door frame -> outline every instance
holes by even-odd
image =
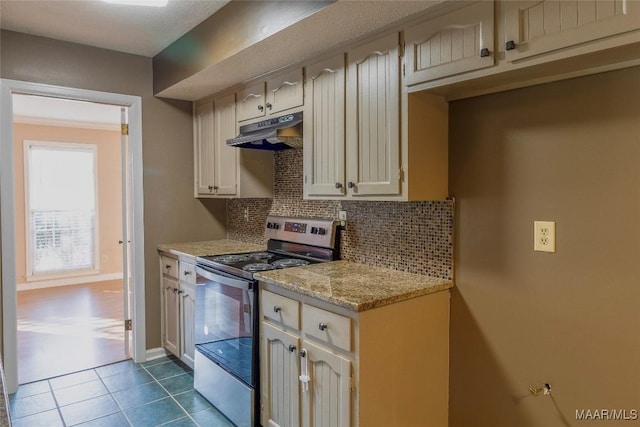
[[[130,198],[129,211],[131,228],[130,233],[131,238],[130,251],[131,255],[130,276],[133,283],[131,287],[131,300],[133,331],[133,342],[132,355],[135,362],[146,361],[145,289],[144,260],[143,196],[142,127],[142,97],[5,79],[0,79],[0,152],[0,211],[2,308],[2,345],[5,374],[5,388],[8,393],[16,392],[18,384],[17,337],[17,309],[15,253],[14,170],[13,112],[12,99],[13,94],[37,95],[116,105],[129,108],[129,184]]]

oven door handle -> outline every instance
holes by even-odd
[[[198,266],[196,266],[196,271],[197,275],[201,276],[208,280],[224,285],[242,289],[245,290],[251,290],[253,287],[253,283],[250,281],[240,280],[228,277],[227,276],[215,273]]]

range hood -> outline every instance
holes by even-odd
[[[237,137],[227,140],[227,145],[242,148],[269,150],[278,150],[290,148],[301,148],[303,144],[302,131],[302,126],[303,112],[298,112],[242,126],[239,129],[240,133]]]

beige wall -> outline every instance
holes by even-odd
[[[640,409],[640,261],[640,67],[451,103],[450,114],[450,192],[456,197],[455,264],[456,285],[451,305],[450,426],[502,427],[608,425],[640,425],[638,421],[576,421],[575,409]],[[557,229],[557,253],[549,254],[533,251],[533,220],[555,220]],[[528,387],[551,383],[554,399],[529,395]]]
[[[155,99],[152,94],[152,62],[149,58],[6,31],[0,33],[0,77],[11,79],[140,96],[142,100],[144,187],[145,267],[146,281],[145,288],[147,348],[160,347],[160,312],[159,267],[156,249],[157,244],[182,241],[204,240],[225,237],[225,201],[214,201],[204,204],[193,198],[193,160],[191,103]]]
[[[121,139],[119,131],[101,130],[14,123],[13,131],[14,135],[15,212],[16,218],[16,266],[18,283],[26,283],[26,251],[24,165],[24,140],[67,142],[93,144],[97,146],[98,219],[99,255],[100,268],[97,274],[122,273],[122,251],[118,241],[122,239],[121,201]]]

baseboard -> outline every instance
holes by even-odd
[[[160,358],[166,356],[168,354],[164,348],[161,347],[159,348],[146,349],[146,361],[148,361]]]
[[[30,290],[54,287],[65,286],[97,282],[122,279],[123,275],[122,273],[111,273],[107,274],[71,277],[60,279],[47,280],[35,282],[16,284],[16,290],[19,291]]]

